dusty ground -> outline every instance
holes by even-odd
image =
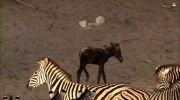
[[[160,5],[160,0],[27,0],[21,1],[32,5],[30,8],[18,3],[14,0],[1,0],[0,9],[1,20],[0,27],[1,37],[0,41],[1,49],[0,53],[1,57],[0,69],[0,98],[4,95],[19,95],[24,100],[48,100],[48,93],[47,88],[45,85],[32,91],[28,91],[25,86],[27,81],[34,71],[36,67],[36,61],[43,57],[49,57],[53,59],[67,70],[73,77],[73,81],[76,81],[76,72],[79,66],[78,52],[82,48],[86,46],[100,47],[105,44],[109,45],[110,41],[119,42],[121,45],[122,53],[125,59],[123,64],[120,64],[115,58],[111,58],[105,66],[105,70],[107,74],[107,79],[109,83],[123,83],[138,88],[149,89],[154,87],[154,71],[156,66],[158,65],[170,63],[180,63],[179,44],[179,17],[179,5],[173,9],[163,8]],[[95,17],[100,15],[106,17],[106,22],[104,25],[87,30],[83,29],[78,25],[78,21],[85,19],[92,22],[95,20]],[[87,67],[90,73],[97,73],[97,66],[89,65]],[[96,74],[91,74],[89,84],[96,84]],[[84,73],[81,79],[82,83],[85,83]],[[176,4],[178,4],[178,0],[175,0]]]

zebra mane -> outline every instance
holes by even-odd
[[[180,69],[180,65],[176,64],[168,64],[164,65],[161,65],[156,68],[155,74],[158,75],[159,72],[163,69],[164,70],[168,68],[174,68],[179,67]]]
[[[51,58],[46,57],[45,59],[44,57],[44,61],[46,58],[48,59],[48,63],[49,61],[50,63],[56,65],[53,67],[56,67],[62,72],[71,80],[72,80],[72,78],[71,74],[70,74],[66,71],[58,64],[53,60]]]

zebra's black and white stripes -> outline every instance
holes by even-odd
[[[176,81],[171,87],[167,89],[163,89],[160,91],[152,93],[149,99],[147,100],[180,100],[180,81]]]
[[[73,83],[68,77],[69,74],[61,68],[49,58],[46,58],[38,62],[39,64],[38,68],[30,79],[29,84],[28,82],[28,87],[32,87],[34,88],[46,82],[48,85],[50,92],[51,90],[51,89],[55,91],[57,89],[60,94],[64,93],[63,100],[180,100],[180,94],[179,96],[180,87],[180,83],[179,81],[175,81],[171,86],[170,88],[164,89],[160,91],[152,93],[126,86],[127,85],[121,84],[114,84],[94,86],[89,86],[81,84]],[[88,98],[86,98],[86,91],[94,92],[95,93],[92,97]],[[165,73],[169,74],[169,70]],[[82,96],[83,98],[85,94],[85,98],[81,99]]]
[[[165,89],[170,88],[173,83],[178,80],[180,81],[180,65],[177,65],[173,64],[175,65],[169,64],[165,65],[162,65],[156,68],[155,75],[156,73],[156,79],[157,87],[160,89]]]
[[[122,93],[118,95],[118,99],[121,100],[180,100],[180,81],[178,81],[174,83],[171,88],[162,90],[162,91],[155,92],[149,93],[151,92],[147,92],[137,89],[131,88],[131,89],[127,91],[128,90],[123,91]],[[146,98],[141,97],[142,93],[143,94],[147,95]],[[136,99],[137,98],[139,99]]]
[[[89,86],[81,84],[74,83],[70,81],[68,74],[69,76],[69,74],[61,68],[52,60],[48,58],[43,59],[38,62],[39,65],[37,69],[34,73],[30,79],[28,83],[28,87],[34,88],[46,82],[48,86],[49,90],[53,92],[58,90],[58,91],[61,95],[62,91],[65,92],[65,95],[63,96],[64,100],[68,100],[77,99],[81,97],[81,96],[86,90],[95,91],[96,96],[95,94],[94,98],[96,98],[99,100],[104,100],[102,99],[100,98],[104,98],[100,96],[105,95],[106,98],[113,98],[114,95],[110,92],[119,92],[127,88],[126,87],[124,84],[121,84],[108,85],[98,86]],[[105,100],[109,100],[107,99],[103,99]]]
[[[34,88],[41,85],[42,84],[46,83],[48,86],[49,91],[52,91],[54,93],[60,93],[61,95],[61,91],[64,90],[67,92],[71,91],[72,89],[69,87],[75,86],[76,90],[76,92],[73,92],[73,94],[69,96],[69,94],[67,94],[63,97],[66,98],[68,97],[70,99],[63,99],[66,100],[70,100],[78,98],[86,89],[86,87],[84,87],[80,84],[76,85],[75,84],[71,82],[71,75],[70,75],[59,66],[52,60],[48,58],[46,58],[37,62],[38,63],[38,67],[37,69],[34,73],[30,79],[28,83],[28,88]],[[50,98],[53,98],[53,95],[52,97],[50,93]],[[52,94],[55,95],[57,94]]]

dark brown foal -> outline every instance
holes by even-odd
[[[108,60],[110,57],[115,56],[115,58],[116,58],[121,62],[123,62],[123,58],[121,54],[121,51],[119,43],[111,43],[111,45],[110,46],[106,46],[103,48],[96,48],[88,47],[81,50],[79,54],[80,60],[80,67],[77,72],[77,80],[78,84],[80,81],[80,77],[83,70],[84,70],[84,71],[86,75],[86,81],[90,80],[89,79],[89,74],[86,68],[86,65],[89,64],[94,64],[99,65],[97,81],[97,84],[101,83],[100,82],[101,74],[105,84],[106,82],[106,77],[104,69],[104,65]]]

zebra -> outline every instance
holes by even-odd
[[[86,76],[86,81],[89,81],[89,74],[86,68],[86,65],[89,64],[95,64],[99,66],[97,80],[97,84],[101,83],[100,82],[101,74],[105,84],[106,82],[106,75],[104,69],[104,65],[108,60],[110,57],[115,56],[115,58],[117,58],[121,63],[123,62],[123,58],[121,54],[120,44],[118,43],[112,43],[112,41],[110,46],[104,46],[104,48],[96,48],[88,47],[84,48],[79,52],[80,66],[77,72],[77,82],[80,83],[80,78],[82,71],[84,71]]]
[[[170,88],[161,90],[162,91],[153,92],[150,96],[148,100],[180,100],[180,81],[175,81],[177,82],[174,82],[173,86],[172,84]]]
[[[60,69],[58,68],[63,69],[54,64],[52,60],[48,58],[45,58],[39,62],[40,64],[34,74],[30,79],[28,83],[28,87],[30,87],[34,88],[44,83],[44,82],[41,81],[44,81],[51,83],[54,83],[52,82],[58,83],[56,88],[60,89],[59,90],[58,92],[59,94],[64,93],[63,98],[65,100],[180,100],[179,94],[180,90],[180,82],[178,81],[174,82],[174,83],[170,88],[156,92],[148,92],[143,90],[135,89],[131,87],[129,87],[123,84],[116,84],[100,85],[96,86],[86,85],[76,83],[66,80],[64,81],[62,77],[64,77],[69,74],[66,73],[68,72],[60,72],[66,70],[58,70]],[[81,99],[82,96],[85,95],[88,90],[92,91],[90,92],[95,94],[87,99],[88,98]],[[55,75],[52,74],[51,76],[45,74],[49,74],[52,73],[52,70]],[[50,71],[46,70],[48,71],[45,72],[46,67],[48,70],[48,67]],[[44,79],[47,77],[52,80]],[[58,73],[63,73],[63,75],[62,75]],[[42,74],[44,73],[45,75]]]
[[[81,100],[84,100],[106,100],[113,100],[115,96],[122,92],[121,91],[129,89],[130,88],[123,84],[116,84],[98,85],[96,86],[86,85],[75,83],[66,79],[65,77],[69,77],[69,74],[54,62],[52,59],[48,58],[44,58],[44,59],[39,61],[38,63],[39,65],[37,69],[31,77],[28,82],[27,87],[30,88],[35,88],[46,82],[47,86],[48,84],[49,91],[53,91],[51,93],[51,95],[56,96],[55,90],[58,90],[58,92],[64,100],[72,100],[77,99],[75,100],[81,99],[83,95],[87,95],[85,91],[90,90],[92,95],[87,99],[87,98]]]
[[[157,88],[160,89],[165,89],[170,88],[173,83],[177,80],[180,80],[180,65],[174,64],[165,64],[167,65],[162,65],[157,67],[155,72],[156,76],[156,80]]]
[[[150,92],[143,90],[137,89],[130,87],[128,87],[120,92],[121,93],[114,94],[114,99],[109,98],[109,99],[106,100],[180,100],[180,81],[176,81],[171,87],[172,88],[165,89],[160,91]],[[93,99],[96,100],[101,100],[99,99]]]
[[[40,60],[37,62],[38,66],[38,70],[45,69],[43,65],[49,64],[47,66],[51,67],[47,69],[46,68],[48,74],[52,76],[51,77],[46,77],[49,78],[48,80],[44,78],[47,78],[44,76],[42,76],[41,75],[46,75],[44,74],[40,74],[43,72],[35,71],[33,75],[29,81],[27,85],[28,89],[31,90],[33,88],[35,88],[40,85],[45,83],[45,81],[48,87],[49,92],[49,96],[51,100],[56,100],[56,99],[58,100],[57,97],[60,98],[62,97],[59,94],[59,83],[62,81],[58,81],[61,80],[63,80],[69,82],[67,81],[72,81],[71,75],[65,71],[60,67],[59,66],[57,63],[49,58],[45,58],[45,59]],[[54,77],[57,78],[57,74],[56,76],[54,73],[58,73],[58,75],[59,79],[58,77],[59,80],[54,80],[53,79]],[[39,82],[35,82],[37,81],[37,78],[41,78],[40,82],[38,79]],[[48,60],[52,61],[48,63],[47,60]],[[56,65],[56,67],[53,67],[53,65]],[[40,76],[41,76],[42,77],[38,77]],[[49,81],[50,80],[52,81]]]
[[[143,90],[137,89],[130,87],[128,88],[130,89],[127,89],[120,92],[122,93],[119,93],[119,94],[115,96],[116,100],[180,100],[180,81],[176,81],[170,88],[161,90],[160,91],[150,92]],[[111,100],[110,98],[109,100]]]

